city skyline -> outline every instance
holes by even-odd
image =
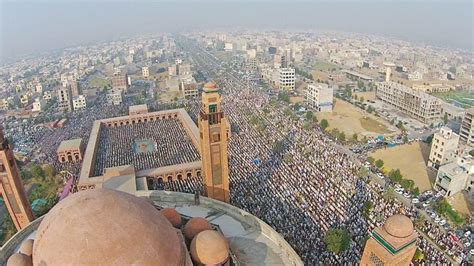
[[[331,30],[374,35],[405,40],[419,44],[456,48],[472,52],[472,4],[468,1],[443,2],[433,1],[407,1],[389,2],[357,1],[338,1],[331,3],[324,1],[299,1],[292,3],[281,1],[271,3],[267,1],[242,1],[247,4],[242,6],[240,1],[229,1],[217,5],[215,1],[181,1],[174,3],[166,1],[141,1],[134,3],[126,1],[87,1],[83,2],[73,1],[64,2],[50,1],[31,2],[25,1],[2,1],[1,7],[0,63],[9,62],[23,56],[47,52],[74,46],[114,40],[126,37],[134,37],[145,34],[156,34],[164,32],[180,32],[194,30],[202,30],[238,28],[303,30],[321,31]],[[206,15],[212,11],[212,16]]]

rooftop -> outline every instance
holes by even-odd
[[[81,138],[77,138],[77,139],[66,140],[61,142],[57,150],[58,151],[64,151],[74,149],[80,149],[81,144],[82,140]]]

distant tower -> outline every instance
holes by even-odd
[[[20,179],[18,168],[14,156],[12,144],[9,144],[3,133],[3,128],[0,124],[0,192],[10,215],[16,228],[19,230],[28,225],[34,218],[32,210]]]
[[[378,227],[372,232],[370,237],[367,241],[365,246],[363,255],[361,259],[360,265],[409,265],[416,251],[416,241],[418,236],[410,219],[403,215],[397,214],[388,218],[383,226]]]
[[[221,102],[221,98],[216,84],[209,82],[204,85],[202,96],[202,107],[200,113],[199,124],[202,167],[204,176],[204,182],[206,187],[207,197],[226,202],[229,202],[229,181],[228,150],[227,145],[229,134],[229,124],[222,111]]]
[[[395,64],[390,62],[386,62],[385,61],[384,66],[386,66],[386,69],[385,82],[389,82],[391,77],[391,71],[393,66],[394,68]]]

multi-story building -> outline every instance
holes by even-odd
[[[75,111],[78,110],[84,110],[86,107],[87,106],[86,101],[86,97],[83,95],[79,95],[74,97],[73,98],[72,102],[73,104],[73,108]]]
[[[442,127],[439,131],[435,133],[432,140],[432,144],[430,153],[429,157],[428,166],[433,167],[437,169],[442,165],[447,164],[453,162],[456,158],[456,154],[458,146],[459,136],[455,133],[448,127]]]
[[[466,155],[460,157],[454,162],[440,166],[435,182],[434,188],[437,190],[442,192],[446,197],[452,196],[457,193],[464,189],[470,190],[471,192],[474,184],[474,158],[468,154],[464,154]]]
[[[307,87],[306,98],[308,106],[313,109],[319,112],[331,112],[333,107],[333,88],[324,83],[318,83],[316,84],[309,84]]]
[[[0,99],[0,110],[8,110],[9,104],[7,100],[5,99]]]
[[[170,65],[168,68],[168,73],[170,77],[172,76],[176,76],[177,74],[177,66],[175,65]]]
[[[52,95],[50,91],[45,91],[43,94],[43,99],[47,101],[52,99]]]
[[[462,121],[460,131],[460,144],[464,146],[469,146],[474,148],[474,108],[471,108],[466,110],[465,114]]]
[[[148,78],[149,76],[149,67],[145,67],[147,66],[143,67],[142,68],[142,74],[143,78]]]
[[[189,64],[181,64],[177,66],[177,74],[180,75],[187,75],[191,74],[191,65]]]
[[[294,90],[295,88],[295,69],[291,68],[280,68],[279,71],[279,88],[282,90]]]
[[[108,104],[117,105],[118,105],[122,104],[123,92],[122,90],[118,89],[114,89],[112,88],[106,95],[106,100]]]
[[[72,108],[70,86],[65,86],[67,87],[61,86],[63,87],[59,87],[57,91],[58,95],[58,106],[59,110],[68,112],[72,110]]]
[[[22,94],[24,95],[20,95],[20,103],[23,105],[21,106],[25,106],[28,105],[29,99],[28,95],[26,94]]]
[[[399,110],[420,121],[426,123],[432,123],[440,120],[442,111],[442,102],[437,98],[421,91],[414,90],[401,84],[388,81],[390,82],[381,82],[377,84],[376,93],[376,97],[383,102],[393,106]]]
[[[197,84],[194,82],[188,82],[185,80],[181,80],[180,85],[180,91],[182,92],[183,96],[185,99],[194,98],[198,96],[199,95],[198,90]]]
[[[44,107],[44,103],[45,101],[39,98],[36,98],[32,105],[32,111],[35,112],[41,112]]]
[[[112,88],[121,90],[125,92],[127,91],[129,86],[128,81],[128,77],[127,73],[117,72],[112,76]]]

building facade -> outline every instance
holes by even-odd
[[[149,67],[142,67],[142,77],[144,78],[148,78],[149,76]]]
[[[82,110],[86,109],[87,105],[86,101],[86,97],[83,95],[79,95],[74,97],[72,103],[73,101],[73,108],[76,112],[78,110]]]
[[[117,105],[118,105],[122,104],[123,96],[123,91],[119,89],[111,89],[106,95],[106,100],[108,104]]]
[[[442,127],[439,131],[435,133],[432,140],[432,144],[429,157],[428,166],[433,167],[437,169],[442,165],[447,164],[452,162],[456,159],[456,155],[458,146],[459,136],[448,127]]]
[[[434,188],[439,191],[441,191],[443,195],[447,197],[452,196],[457,193],[464,189],[471,191],[473,187],[474,181],[474,158],[471,156],[466,154],[466,155],[459,157],[456,161],[440,166],[436,178]]]
[[[433,123],[437,122],[441,119],[442,109],[442,102],[437,98],[421,91],[414,90],[401,84],[393,82],[381,82],[377,84],[376,93],[376,97],[383,102],[392,106],[418,120],[425,123]]]
[[[72,104],[71,100],[72,100],[70,88],[69,86],[62,86],[57,89],[58,96],[58,107],[60,111],[65,111],[67,112],[72,110]]]
[[[291,68],[280,68],[279,71],[279,89],[284,90],[294,90],[295,88],[295,69]]]
[[[307,103],[309,107],[319,112],[332,112],[333,104],[333,89],[326,84],[322,83],[315,84],[309,84],[307,88],[306,97]]]
[[[474,108],[471,108],[467,110],[466,111],[461,124],[460,135],[460,144],[474,148]]]
[[[115,89],[121,90],[125,92],[128,90],[129,86],[128,81],[128,77],[127,73],[117,72],[112,76],[112,88]]]
[[[202,166],[204,177],[204,183],[206,188],[207,196],[211,198],[226,202],[230,202],[229,187],[228,149],[227,145],[229,134],[229,125],[226,118],[223,113],[221,106],[221,99],[216,83],[208,83],[204,85],[202,97],[202,106],[199,118],[199,125],[201,152]]]
[[[3,127],[0,126],[0,192],[6,207],[15,226],[19,230],[27,226],[30,222],[34,220],[34,216],[20,177],[13,151],[13,147],[4,136]]]

